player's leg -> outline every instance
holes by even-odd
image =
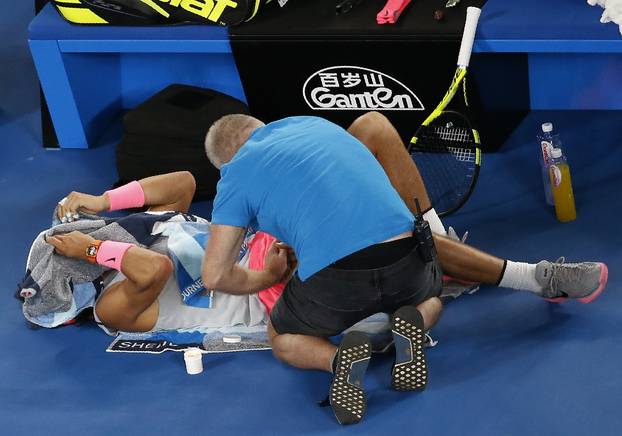
[[[461,280],[469,281],[478,283],[493,284],[497,283],[500,279],[504,265],[504,260],[495,257],[465,244],[454,241],[448,238],[435,235],[434,240],[438,256],[438,259],[444,273]]]
[[[456,278],[475,282],[493,284],[514,289],[528,290],[548,298],[560,301],[566,297],[577,298],[583,302],[591,301],[602,292],[607,280],[607,266],[597,262],[585,262],[577,264],[563,264],[544,261],[534,264],[506,261],[487,254],[468,246],[437,236],[445,234],[444,228],[438,217],[434,214],[426,216],[435,234],[435,242],[439,256],[439,260],[444,272]],[[398,133],[386,117],[376,112],[370,112],[356,119],[348,129],[350,133],[366,145],[382,165],[393,185],[412,212],[416,212],[414,197],[418,199],[423,210],[430,208],[430,201],[423,182],[415,164],[408,154]]]
[[[123,258],[122,270],[126,278],[115,283],[106,288],[97,302],[95,309],[97,316],[104,325],[112,329],[130,332],[144,332],[153,329],[157,321],[159,313],[159,307],[157,298],[173,272],[173,265],[169,258],[153,251],[137,247],[132,247]]]
[[[533,264],[503,260],[469,246],[435,234],[434,238],[440,264],[444,272],[456,278],[473,282],[491,284],[512,289],[529,291],[553,301],[563,301],[569,298],[577,299],[582,302],[587,303],[593,301],[604,289],[608,276],[607,265],[597,262],[569,263],[542,261],[537,264]]]
[[[357,118],[348,129],[349,133],[366,145],[383,167],[391,182],[411,211],[416,212],[414,198],[418,199],[421,207],[424,211],[432,207],[422,179],[414,162],[410,157],[398,133],[388,119],[383,115],[377,112],[369,112]]]

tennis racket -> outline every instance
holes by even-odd
[[[478,177],[481,161],[481,147],[479,135],[465,115],[455,110],[447,110],[448,106],[461,86],[465,113],[468,113],[468,103],[466,89],[466,75],[481,9],[469,6],[463,34],[456,70],[450,86],[440,103],[424,121],[411,140],[408,150],[417,165],[427,189],[432,205],[439,216],[445,216],[459,209],[468,199],[473,191]]]

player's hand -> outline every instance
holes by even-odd
[[[72,192],[58,203],[58,217],[63,223],[70,222],[79,219],[78,211],[79,211],[91,214],[95,214],[109,209],[109,201],[107,196],[103,194],[99,196],[95,196],[78,192]]]
[[[86,259],[86,250],[90,244],[92,244],[95,240],[94,238],[78,231],[74,231],[63,235],[58,235],[47,237],[46,242],[55,247],[56,253],[65,256],[78,259]]]

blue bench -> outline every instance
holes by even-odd
[[[32,22],[29,29],[30,46],[60,144],[64,148],[89,148],[122,110],[134,107],[164,86],[174,82],[214,88],[245,101],[244,92],[231,51],[227,29],[218,27],[194,26],[135,28],[78,26],[67,24],[49,4]],[[622,91],[614,86],[622,75],[622,37],[614,24],[603,25],[598,22],[602,9],[590,6],[582,0],[488,0],[483,10],[474,50],[479,53],[528,53],[531,109],[622,109]]]
[[[63,20],[51,5],[47,5],[32,21],[29,28],[29,44],[61,148],[89,148],[122,110],[134,107],[157,91],[172,83],[181,83],[215,89],[245,101],[245,97],[231,50],[227,28],[212,26],[144,27],[100,27],[72,25]]]
[[[563,110],[586,109],[622,110],[622,89],[619,85],[622,74],[622,38],[617,25],[611,23],[602,25],[599,21],[603,9],[589,6],[585,0],[489,0],[483,9],[474,50],[486,53],[528,53],[531,109],[559,109]]]

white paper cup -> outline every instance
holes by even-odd
[[[203,371],[202,356],[201,351],[197,348],[192,348],[184,351],[184,357],[186,368],[188,374],[193,375],[199,374]]]

